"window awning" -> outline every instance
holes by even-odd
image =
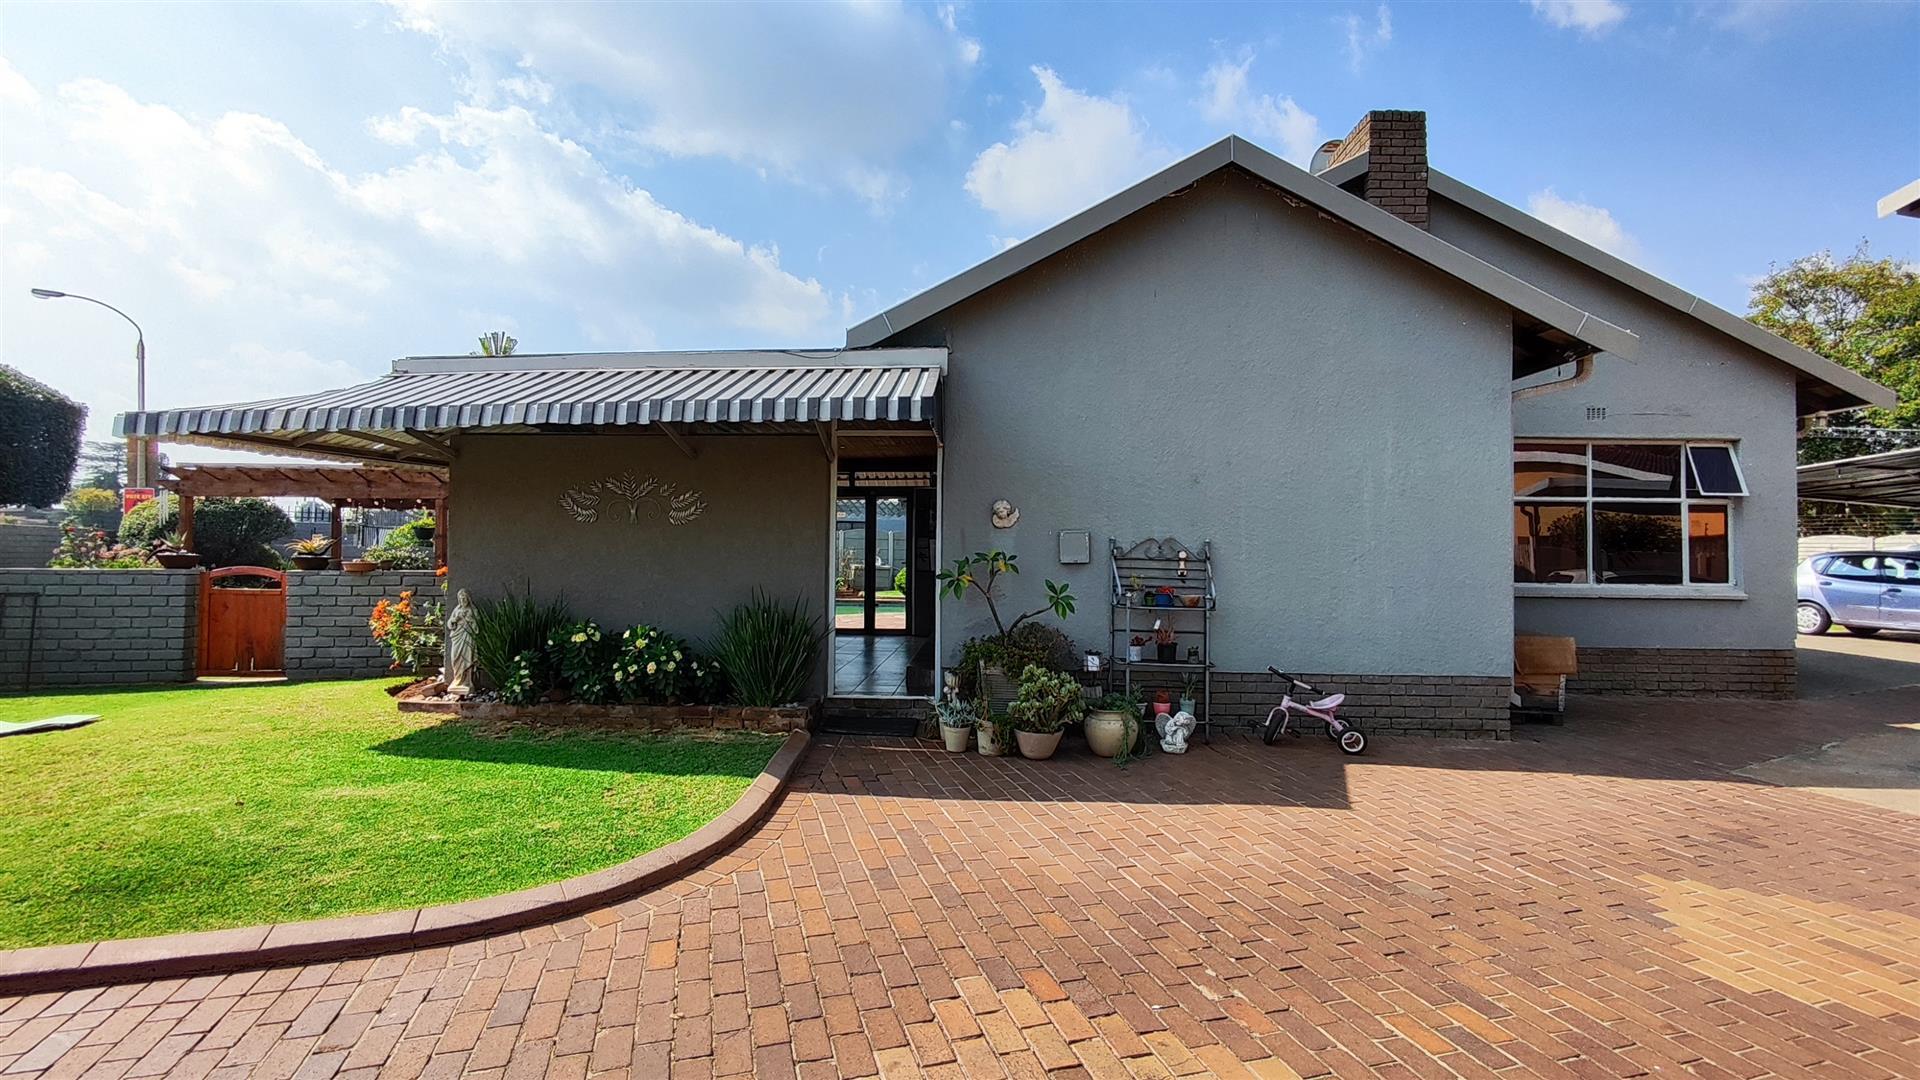
[[[236,404],[121,414],[115,421],[115,434],[312,457],[415,463],[444,463],[452,456],[444,437],[456,431],[543,431],[620,428],[737,433],[800,430],[819,424],[938,429],[940,384],[947,357],[942,347],[811,351],[766,351],[411,358],[394,361],[392,373],[372,382],[308,395]]]

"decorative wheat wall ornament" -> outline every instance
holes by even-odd
[[[649,519],[663,517],[670,526],[684,525],[701,516],[707,505],[698,490],[680,491],[675,483],[664,483],[652,476],[641,482],[630,470],[569,488],[559,497],[560,506],[577,522],[591,524],[599,520],[603,503],[624,502],[628,523],[639,522],[643,510]]]

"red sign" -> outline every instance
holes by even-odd
[[[156,489],[149,487],[128,487],[123,490],[123,513],[130,511],[137,505],[143,502],[156,498]]]

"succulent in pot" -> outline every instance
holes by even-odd
[[[307,539],[296,541],[288,545],[295,567],[302,570],[323,570],[330,566],[334,542],[330,537],[320,534],[315,534]]]
[[[935,712],[938,717],[945,749],[954,753],[964,752],[972,739],[978,710],[971,704],[951,695],[935,703]]]
[[[1147,640],[1141,635],[1135,635],[1130,638],[1127,648],[1127,659],[1131,662],[1140,662],[1143,658],[1143,651]]]
[[[1070,675],[1049,670],[1038,665],[1030,665],[1021,674],[1016,695],[1008,710],[1022,756],[1036,760],[1050,758],[1057,748],[1064,729],[1084,716],[1085,702],[1080,684]]]
[[[163,567],[169,569],[192,569],[200,564],[200,555],[190,550],[184,532],[173,532],[153,541],[150,547],[150,551],[156,561]]]
[[[1160,620],[1156,620],[1153,630],[1158,662],[1171,663],[1177,661],[1177,642],[1175,633],[1172,628]]]

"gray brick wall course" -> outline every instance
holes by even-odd
[[[12,594],[0,603],[0,686],[9,689],[168,682],[192,679],[196,644],[197,571],[103,571],[0,568],[0,593]],[[28,594],[38,599],[37,613],[29,620]]]
[[[352,574],[339,571],[293,571],[288,573],[288,625],[285,654],[288,678],[307,679],[376,677],[389,671],[391,655],[371,637],[366,620],[381,598],[397,600],[400,592],[412,588],[421,602],[444,601],[437,577],[430,571],[378,571],[366,574]]]

